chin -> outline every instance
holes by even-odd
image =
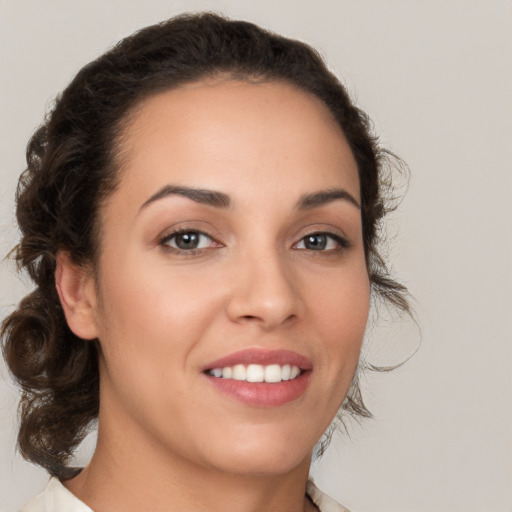
[[[292,436],[266,435],[260,434],[251,436],[251,441],[247,438],[230,442],[228,447],[220,448],[220,444],[216,444],[216,449],[210,451],[210,464],[216,466],[224,472],[241,475],[264,476],[286,474],[301,466],[309,467],[314,446],[314,440],[306,442],[301,442],[300,436]]]
[[[311,451],[301,457],[293,453],[288,453],[285,455],[276,456],[275,454],[249,456],[239,454],[235,451],[232,457],[223,460],[219,469],[226,473],[235,474],[240,476],[255,477],[276,476],[288,474],[301,466],[309,467],[311,459]]]

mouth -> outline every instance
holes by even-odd
[[[230,379],[238,381],[243,381],[255,383],[278,383],[284,381],[294,380],[303,373],[303,370],[297,366],[288,364],[281,365],[277,364],[266,365],[254,364],[245,365],[241,364],[237,364],[233,366],[228,366],[221,368],[215,368],[207,370],[207,374],[215,378]]]
[[[250,349],[235,353],[211,363],[202,369],[202,373],[206,376],[211,385],[222,394],[243,404],[258,407],[276,407],[298,399],[304,394],[309,384],[312,371],[312,364],[308,359],[294,352],[283,350],[269,350]]]

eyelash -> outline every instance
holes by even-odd
[[[305,242],[306,239],[316,237],[326,237],[327,239],[326,244],[328,244],[330,240],[337,244],[337,247],[329,249],[324,249],[320,250],[308,249],[312,252],[330,253],[331,254],[340,252],[350,247],[349,241],[345,238],[337,234],[321,231],[310,233],[301,238],[297,244],[294,244],[294,246]],[[307,248],[303,248],[305,249],[300,250],[307,250]]]
[[[158,245],[162,246],[165,250],[182,255],[189,256],[193,256],[201,253],[210,248],[182,249],[178,247],[172,247],[169,243],[181,235],[193,234],[202,237],[206,237],[216,244],[217,247],[222,247],[222,244],[218,243],[211,236],[206,233],[199,230],[195,229],[182,228],[171,233],[163,237],[158,243]]]
[[[293,247],[297,250],[305,250],[305,251],[330,254],[342,252],[350,247],[349,241],[340,235],[329,232],[321,231],[316,231],[303,236]],[[224,246],[206,233],[196,229],[190,229],[184,228],[175,231],[163,237],[157,244],[162,247],[167,251],[186,256],[193,256],[202,253],[207,250],[211,249],[211,247],[202,247],[190,249],[185,249],[171,246],[170,242],[181,235],[196,235],[200,237],[206,237],[214,243],[213,247],[220,247]],[[326,244],[332,241],[338,246],[330,249],[319,249],[321,250],[309,249],[306,247],[298,249],[296,246],[305,242],[306,239],[320,236],[327,238]]]

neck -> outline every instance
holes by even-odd
[[[66,487],[96,512],[132,512],[143,510],[178,510],[182,512],[283,512],[303,512],[315,509],[305,496],[305,491],[311,457],[306,458],[290,470],[283,472],[248,473],[220,471],[214,468],[198,464],[156,445],[150,440],[141,441],[141,436],[135,436],[138,442],[129,442],[134,437],[125,430],[122,434],[103,428],[100,420],[97,449],[89,465],[76,477],[65,482]]]

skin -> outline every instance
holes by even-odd
[[[207,83],[198,83],[161,93],[144,101],[130,118],[125,129],[120,152],[121,182],[101,210],[100,258],[96,269],[75,268],[66,254],[59,254],[57,286],[70,328],[85,339],[99,338],[101,384],[98,446],[90,464],[65,486],[97,512],[152,510],[265,512],[313,510],[304,496],[312,450],[342,404],[357,366],[369,308],[369,282],[364,256],[360,208],[347,198],[333,199],[315,207],[299,210],[296,205],[304,195],[341,188],[358,202],[360,195],[357,167],[345,137],[325,106],[316,98],[281,82],[250,84],[239,81],[219,80]],[[313,366],[307,391],[297,399],[278,407],[253,407],[226,396],[214,388],[200,370],[209,362],[246,348],[292,350],[308,358]],[[175,194],[147,201],[168,185],[220,191],[231,199],[229,208],[202,204]],[[194,252],[177,249],[171,234],[177,228],[206,232],[199,249]],[[315,250],[305,245],[304,236],[328,232],[326,250]],[[334,237],[344,237],[348,246],[343,248]]]

